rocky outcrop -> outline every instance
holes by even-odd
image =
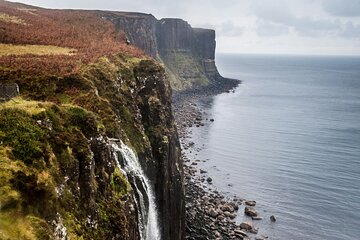
[[[157,40],[155,35],[156,29],[157,19],[153,15],[149,14],[139,13],[117,12],[99,12],[98,14],[104,19],[111,21],[115,26],[118,29],[126,33],[126,37],[130,44],[132,44],[144,51],[148,55],[154,58],[156,58],[158,51],[157,44]]]
[[[166,18],[158,20],[152,15],[137,13],[99,12],[100,16],[114,23],[115,27],[120,30],[125,32],[130,42],[141,49],[146,53],[163,63],[172,87],[175,90],[184,90],[211,85],[212,83],[224,80],[218,72],[215,63],[215,50],[216,46],[215,35],[215,31],[210,29],[193,28],[185,21],[181,19],[171,18]]]
[[[10,79],[23,87],[22,97],[38,101],[17,100],[15,104],[1,104],[0,127],[0,148],[1,174],[0,189],[1,217],[11,221],[11,213],[20,212],[25,214],[23,218],[14,219],[20,232],[27,228],[35,229],[28,239],[36,239],[32,236],[42,236],[42,239],[61,239],[82,237],[86,239],[132,239],[139,239],[138,218],[134,190],[118,167],[111,145],[111,139],[120,139],[135,150],[155,192],[162,239],[183,239],[184,227],[184,190],[182,178],[182,164],[179,159],[180,147],[171,107],[171,90],[163,68],[153,60],[128,58],[122,56],[113,56],[111,60],[105,57],[92,64],[85,66],[79,74],[65,77],[51,77],[33,78],[30,82],[27,76],[18,71],[17,79],[11,79],[13,72],[2,72],[0,80],[5,81]],[[1,220],[2,234],[5,239],[14,237]],[[44,80],[54,88],[49,89],[46,85],[40,84],[38,89],[30,88],[35,82]],[[61,105],[61,99],[66,99],[67,104]]]

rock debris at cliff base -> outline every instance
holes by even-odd
[[[257,235],[258,229],[254,226],[253,221],[262,219],[257,214],[255,209],[256,201],[246,201],[238,197],[228,199],[222,194],[210,187],[212,183],[211,177],[207,175],[207,171],[197,168],[197,160],[191,159],[187,156],[187,152],[193,152],[197,151],[197,144],[189,140],[189,136],[192,127],[201,127],[212,122],[217,120],[210,118],[206,118],[197,103],[200,98],[212,96],[220,92],[228,92],[232,91],[230,87],[225,87],[220,90],[208,91],[204,89],[186,93],[176,93],[174,99],[174,113],[182,145],[184,166],[185,182],[186,222],[185,239],[231,239],[267,239],[266,236]],[[234,221],[237,215],[249,213],[253,218],[238,224]],[[239,209],[240,205],[246,205],[247,212],[243,213],[243,207]]]

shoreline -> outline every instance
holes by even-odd
[[[184,173],[185,195],[186,212],[185,239],[214,239],[218,240],[223,239],[250,239],[263,240],[269,238],[266,236],[257,236],[258,229],[253,226],[253,221],[261,220],[255,209],[256,201],[247,201],[236,196],[230,198],[224,194],[220,193],[215,189],[211,189],[212,183],[212,178],[203,170],[196,165],[201,160],[192,159],[188,156],[192,151],[197,152],[196,147],[199,143],[193,142],[191,136],[192,128],[205,126],[206,122],[210,123],[215,120],[211,118],[206,118],[203,109],[198,106],[197,102],[202,99],[208,97],[213,97],[219,94],[234,92],[236,87],[238,87],[241,81],[232,79],[224,79],[224,81],[208,87],[174,94],[173,98],[174,116],[175,118],[182,150],[182,158],[184,165]],[[239,224],[235,223],[236,216],[241,214],[247,215],[249,219]],[[246,206],[244,213],[240,211]]]

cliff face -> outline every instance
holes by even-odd
[[[114,24],[116,28],[126,33],[127,40],[132,44],[141,49],[148,55],[155,58],[157,54],[157,42],[154,33],[156,30],[156,26],[157,20],[153,15],[149,14],[137,13],[115,12],[97,12],[102,18],[110,21]]]
[[[171,90],[164,68],[132,46],[126,45],[124,35],[115,29],[114,25],[122,28],[136,26],[138,30],[126,38],[135,43],[150,55],[157,55],[157,43],[154,37],[155,23],[151,23],[153,16],[142,14],[130,21],[123,21],[113,13],[93,11],[74,11],[41,9],[25,5],[0,1],[0,13],[16,21],[10,22],[0,19],[0,28],[5,34],[1,36],[0,42],[9,46],[34,44],[38,49],[46,45],[61,46],[70,52],[66,55],[40,55],[23,55],[13,51],[11,57],[0,56],[0,83],[17,83],[20,88],[20,96],[13,101],[0,103],[0,239],[140,239],[141,220],[137,203],[139,199],[134,184],[119,167],[124,160],[117,157],[113,144],[121,140],[135,152],[155,194],[157,208],[163,239],[184,239],[184,191],[180,158],[180,148],[171,105]],[[149,205],[145,195],[145,205]],[[110,17],[114,23],[109,22]]]
[[[113,22],[118,29],[125,32],[131,43],[138,47],[151,56],[156,58],[163,63],[172,86],[173,90],[182,90],[205,86],[217,81],[223,80],[218,72],[215,63],[215,49],[216,45],[215,38],[215,31],[210,29],[192,28],[185,20],[167,18],[159,20],[155,19],[152,15],[147,15],[136,13],[114,13],[110,16],[102,13],[105,18]]]

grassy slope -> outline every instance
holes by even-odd
[[[0,83],[15,82],[20,86],[21,98],[0,105],[0,239],[51,239],[54,233],[54,225],[50,222],[55,219],[67,227],[69,239],[104,239],[108,236],[117,234],[121,239],[126,239],[129,221],[125,212],[125,206],[121,199],[123,195],[130,191],[129,186],[120,172],[115,169],[96,169],[98,175],[105,179],[90,178],[88,183],[96,190],[105,182],[104,193],[88,196],[91,205],[80,206],[80,202],[89,200],[81,200],[82,190],[78,190],[80,174],[77,167],[91,162],[92,154],[89,150],[89,139],[101,135],[129,140],[138,152],[145,151],[149,144],[139,123],[135,118],[137,111],[131,94],[137,83],[133,69],[139,69],[139,63],[145,66],[149,66],[150,72],[158,70],[154,63],[142,60],[146,58],[141,51],[125,44],[122,33],[116,32],[111,24],[97,16],[95,12],[49,10],[0,1],[0,21],[0,43],[27,46],[28,44],[75,49],[75,55],[36,55],[32,54],[0,56]],[[87,213],[85,208],[95,209],[98,222],[97,228],[90,231],[87,221]],[[62,192],[59,198],[59,188]]]

